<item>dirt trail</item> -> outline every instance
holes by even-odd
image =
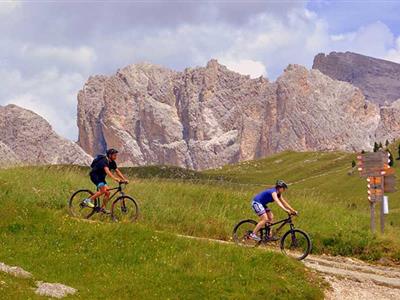
[[[331,289],[326,292],[326,300],[361,300],[370,299],[379,300],[383,299],[400,300],[400,267],[394,267],[375,265],[369,264],[353,258],[341,257],[335,257],[324,255],[310,255],[302,262],[309,268],[321,274],[330,285]],[[232,242],[181,235],[177,235],[180,237],[222,243],[232,244]]]
[[[372,265],[356,259],[344,257],[332,257],[323,255],[319,256],[312,255],[304,261],[306,266],[322,274],[326,281],[330,284],[332,289],[326,293],[326,299],[332,300],[352,299],[350,300],[367,299],[400,299],[400,267],[392,267]]]

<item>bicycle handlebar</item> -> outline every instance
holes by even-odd
[[[296,216],[300,215],[299,214],[299,212],[295,213],[297,214],[289,213],[287,213],[289,217]]]

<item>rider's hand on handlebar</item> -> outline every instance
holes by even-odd
[[[120,184],[127,184],[130,182],[128,180],[118,179],[117,183],[118,182]]]
[[[294,210],[290,213],[290,214],[294,216],[297,216],[298,214],[298,212]]]

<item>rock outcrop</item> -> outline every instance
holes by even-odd
[[[125,165],[167,164],[196,169],[214,168],[229,163],[263,157],[269,154],[285,150],[305,151],[310,150],[343,150],[347,151],[368,149],[375,140],[375,132],[380,121],[380,114],[378,106],[365,100],[361,90],[348,83],[331,79],[317,70],[309,70],[299,65],[290,65],[275,83],[261,77],[254,80],[231,71],[212,59],[206,66],[178,72],[150,64],[136,64],[122,69],[112,76],[92,76],[78,94],[78,109],[79,145],[91,155],[103,152],[109,146],[121,150],[120,161]]]
[[[290,65],[277,81],[277,120],[274,140],[278,141],[273,144],[273,152],[285,150],[309,151],[332,150],[354,151],[369,148],[374,139],[374,133],[379,121],[379,110],[377,106],[369,103],[359,89],[345,82],[334,80],[316,70],[308,70],[302,66]]]
[[[334,79],[348,82],[361,89],[367,100],[382,105],[387,105],[395,101],[400,98],[400,64],[349,52],[342,53],[338,52],[333,52],[328,55],[321,53],[314,58],[313,69],[317,69]]]
[[[387,140],[391,141],[400,137],[400,98],[394,102],[389,106],[382,106],[380,110],[380,122],[378,128],[376,132],[376,136],[378,141],[382,141]]]
[[[3,166],[6,165],[22,164],[26,165],[35,164],[69,164],[88,165],[91,161],[91,157],[86,153],[75,143],[61,137],[55,133],[48,122],[44,119],[30,110],[24,109],[15,105],[8,105],[4,107],[0,107],[0,154]]]

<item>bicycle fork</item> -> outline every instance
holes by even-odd
[[[292,241],[291,245],[292,247],[296,247],[298,246],[298,242],[295,234],[295,226],[292,224],[290,224],[291,238],[291,243]]]

